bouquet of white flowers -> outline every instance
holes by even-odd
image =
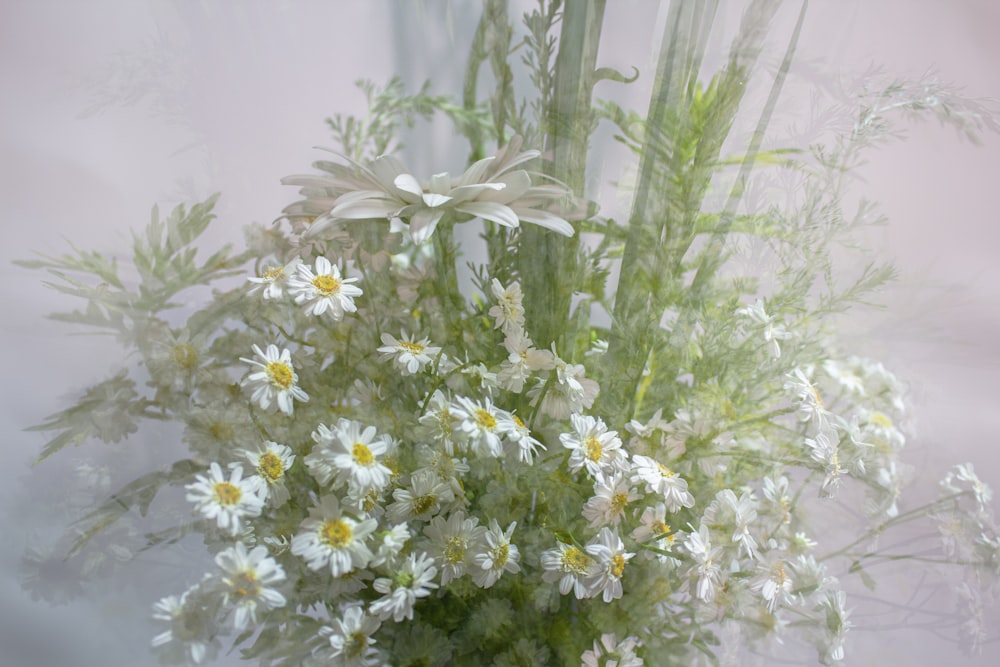
[[[832,257],[871,216],[863,206],[853,218],[844,211],[845,174],[888,130],[892,112],[927,113],[973,133],[993,123],[981,108],[928,81],[868,88],[808,150],[784,146],[770,134],[804,15],[787,36],[786,56],[769,72],[756,62],[780,2],[751,0],[719,71],[703,67],[715,3],[670,3],[647,109],[638,112],[594,97],[595,83],[627,87],[635,78],[597,63],[605,3],[542,0],[516,24],[503,0],[487,0],[474,40],[462,100],[365,82],[369,117],[337,116],[328,121],[337,145],[307,173],[284,179],[301,193],[274,225],[249,228],[245,252],[224,249],[199,262],[194,248],[212,217],[214,198],[154,219],[133,244],[137,286],[121,279],[115,263],[85,251],[23,263],[55,272],[58,288],[86,299],[86,308],[63,318],[115,334],[137,355],[137,366],[87,390],[79,403],[37,428],[58,431],[38,460],[92,437],[118,442],[149,420],[180,422],[190,456],[133,480],[91,511],[76,528],[70,555],[79,559],[126,516],[147,511],[169,486],[183,491],[185,511],[140,532],[143,550],[199,533],[216,564],[154,604],[155,650],[170,663],[205,663],[226,640],[265,665],[686,665],[719,662],[742,646],[776,651],[773,640],[804,638],[826,664],[842,661],[851,620],[843,578],[873,586],[872,566],[907,558],[956,567],[971,605],[1000,568],[1000,542],[987,488],[967,464],[947,473],[936,501],[902,509],[905,388],[883,365],[840,347],[829,320],[892,278],[891,267],[872,262],[845,282]],[[469,147],[468,162],[415,173],[398,157],[400,129],[439,111]],[[593,145],[597,126],[608,127],[632,164],[618,186],[628,205],[605,213],[592,198]],[[938,546],[884,547],[885,536],[921,520],[946,537]],[[180,323],[165,314],[182,290],[212,284],[228,285]],[[864,527],[842,525],[845,505],[866,516]],[[766,74],[763,95],[749,97],[750,81]]]

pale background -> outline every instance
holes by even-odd
[[[189,586],[201,572],[177,554],[144,558],[139,574],[108,593],[57,607],[32,602],[20,589],[17,568],[26,544],[44,544],[55,536],[50,514],[74,460],[93,455],[118,456],[95,445],[66,453],[36,469],[28,467],[44,441],[42,435],[20,431],[66,405],[86,385],[123,365],[112,341],[67,336],[67,328],[43,319],[55,309],[77,306],[41,286],[42,276],[11,265],[36,250],[57,254],[69,250],[66,241],[126,257],[131,231],[145,225],[152,202],[168,206],[222,191],[218,223],[207,244],[239,239],[243,223],[270,220],[295,196],[278,179],[305,170],[317,154],[312,147],[331,143],[322,119],[339,111],[360,113],[363,99],[351,82],[362,76],[381,82],[397,72],[413,85],[431,77],[436,93],[454,92],[479,2],[226,2],[6,0],[0,4],[0,214],[5,241],[0,250],[4,359],[2,467],[7,479],[0,487],[0,665],[155,665],[145,648],[155,628],[146,620],[153,601]],[[999,428],[1000,314],[996,196],[1000,175],[1000,136],[987,136],[981,148],[957,140],[952,132],[929,123],[909,128],[909,141],[882,149],[864,170],[860,191],[880,201],[892,224],[871,235],[871,243],[901,266],[902,280],[887,296],[888,312],[858,319],[846,328],[860,350],[881,359],[911,386],[917,433],[907,453],[919,487],[928,490],[952,463],[973,461],[982,478],[1000,484]],[[873,63],[912,79],[932,70],[974,97],[1000,97],[1000,4],[992,0],[822,0],[811,3],[800,48],[802,58],[818,60],[829,76],[857,74]],[[975,660],[926,632],[857,632],[847,645],[852,665],[995,665],[1000,654],[996,642]],[[649,72],[649,46],[658,11],[656,2],[611,1],[600,63]],[[448,135],[437,129],[410,140],[437,170],[462,168],[461,153],[446,148]],[[168,431],[143,455],[153,462],[167,461],[176,442]],[[722,2],[726,24],[731,31],[742,3]]]

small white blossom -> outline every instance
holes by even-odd
[[[635,649],[642,644],[636,636],[629,636],[620,642],[617,641],[617,635],[610,633],[604,633],[599,640],[595,640],[593,649],[585,651],[581,656],[582,667],[643,667],[644,661],[636,655]]]
[[[543,575],[543,580],[550,583],[558,580],[560,593],[565,596],[572,590],[577,599],[591,597],[595,591],[593,587],[594,576],[597,572],[599,565],[587,552],[575,546],[560,542],[558,546],[542,553],[541,562],[544,570]]]
[[[293,412],[293,399],[305,402],[309,400],[308,396],[297,384],[298,378],[291,361],[291,352],[287,349],[279,350],[276,345],[269,344],[265,353],[255,344],[252,349],[260,360],[241,357],[241,361],[257,366],[261,369],[253,372],[243,381],[242,386],[252,388],[251,401],[258,404],[264,410],[268,410],[274,402],[284,414],[291,416]]]
[[[602,592],[602,600],[607,603],[622,597],[623,591],[621,580],[627,563],[636,554],[626,552],[622,541],[618,534],[608,527],[604,527],[586,546],[585,550],[594,560],[596,567],[588,584],[592,596]]]
[[[470,571],[474,583],[482,588],[491,588],[505,572],[516,573],[520,571],[518,547],[510,543],[510,539],[516,526],[516,522],[512,522],[506,530],[501,530],[496,519],[491,519],[489,528],[484,534],[478,546],[482,548],[473,556]]]
[[[195,503],[195,508],[206,519],[215,520],[219,528],[231,535],[238,535],[241,530],[241,520],[245,517],[256,517],[260,515],[264,502],[260,485],[252,478],[243,479],[242,466],[238,464],[232,467],[229,479],[225,479],[221,466],[215,462],[211,462],[208,477],[204,475],[196,475],[196,482],[185,486],[188,492],[186,496],[187,501]]]
[[[336,496],[329,495],[322,498],[319,506],[309,509],[309,517],[302,522],[300,533],[292,538],[292,553],[303,558],[311,570],[319,570],[328,566],[332,575],[337,577],[366,566],[372,560],[372,554],[365,542],[378,523],[373,519],[356,520],[343,514]]]
[[[494,328],[502,329],[506,335],[524,329],[524,310],[522,304],[522,292],[518,282],[514,282],[505,288],[497,278],[491,280],[491,291],[497,302],[489,311],[489,316],[494,319],[495,324]]]
[[[569,468],[574,472],[585,469],[592,478],[600,474],[610,474],[627,466],[626,455],[616,431],[608,431],[602,419],[573,413],[570,418],[574,432],[559,434],[560,441],[564,447],[570,450]]]
[[[221,552],[216,555],[215,562],[224,573],[221,581],[225,587],[225,597],[227,604],[231,604],[235,607],[234,628],[241,632],[256,624],[258,607],[267,610],[281,607],[286,604],[286,599],[282,594],[269,586],[285,581],[285,573],[281,566],[268,556],[267,546],[258,546],[248,552],[244,544],[238,541],[234,546]]]
[[[342,609],[331,621],[331,626],[322,626],[319,635],[327,639],[329,646],[326,650],[319,652],[325,664],[338,667],[374,667],[380,664],[374,636],[382,624],[377,617],[369,616],[360,605],[352,605]]]
[[[694,498],[688,490],[687,482],[674,471],[652,458],[640,455],[633,455],[632,460],[631,480],[636,483],[644,483],[648,492],[660,495],[670,512],[677,512],[681,507],[688,508],[694,506]]]
[[[482,542],[487,530],[484,526],[479,526],[477,517],[467,518],[464,511],[456,511],[449,516],[447,520],[439,516],[432,519],[429,525],[424,528],[424,533],[430,540],[429,550],[441,567],[441,584],[446,585],[452,580],[463,576],[472,562],[472,549]]]
[[[319,317],[327,313],[334,322],[340,321],[346,313],[354,313],[357,309],[353,299],[363,295],[362,290],[351,283],[357,282],[358,278],[343,278],[339,268],[324,257],[320,256],[315,259],[315,272],[305,262],[297,266],[297,275],[288,281],[288,288],[298,304],[303,306],[306,314]]]
[[[373,588],[383,596],[372,602],[370,606],[371,613],[384,620],[391,617],[396,622],[413,619],[413,609],[417,599],[428,597],[439,586],[434,581],[437,570],[432,559],[425,553],[415,554],[411,553],[391,578],[379,577],[373,583]]]
[[[440,352],[442,348],[429,345],[429,339],[425,338],[418,341],[404,330],[402,334],[402,339],[397,339],[386,332],[381,335],[383,346],[378,348],[381,355],[382,360],[391,360],[396,368],[403,376],[415,374],[432,362],[434,357]]]
[[[252,285],[248,292],[249,295],[261,294],[264,300],[276,300],[281,298],[290,278],[296,274],[301,260],[297,256],[284,266],[273,266],[265,269],[259,277],[254,276],[247,278]]]

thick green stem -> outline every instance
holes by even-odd
[[[592,123],[591,103],[596,67],[596,61],[605,6],[605,0],[567,2],[564,9],[556,66],[555,94],[548,115],[545,151],[551,160],[547,172],[569,186],[578,198],[584,194],[588,140]],[[560,338],[569,316],[571,298],[575,288],[577,255],[579,251],[579,237],[566,238],[536,226],[523,226],[519,263],[528,331],[538,347],[546,347],[555,342],[561,344]]]
[[[454,224],[441,222],[433,235],[434,245],[435,267],[438,279],[437,285],[447,332],[446,341],[460,343],[462,338],[461,328],[464,317],[465,302],[458,286],[456,265],[458,252],[454,237]]]

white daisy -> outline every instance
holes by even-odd
[[[393,561],[398,555],[412,536],[410,531],[405,523],[400,523],[387,530],[380,531],[373,536],[377,545],[375,553],[370,565],[374,567],[378,567]]]
[[[487,531],[485,527],[479,526],[477,517],[466,518],[466,513],[460,510],[451,514],[447,520],[439,516],[432,519],[429,525],[424,528],[424,534],[430,539],[429,552],[441,566],[441,584],[446,585],[452,580],[463,576],[472,561],[472,553],[470,549],[477,546],[483,539]]]
[[[280,299],[283,295],[289,279],[297,273],[297,268],[301,263],[300,258],[296,257],[284,266],[273,266],[264,270],[259,277],[253,275],[247,279],[252,285],[248,292],[249,295],[261,294],[264,300],[273,300]]]
[[[519,415],[506,413],[498,422],[498,429],[504,436],[504,441],[508,445],[508,454],[522,463],[530,465],[539,449],[543,450],[547,449],[541,442],[532,436],[530,430],[519,417]]]
[[[151,644],[159,652],[164,653],[163,658],[171,662],[190,662],[196,664],[201,664],[214,658],[219,645],[216,636],[219,632],[217,620],[218,611],[215,596],[208,596],[201,594],[197,585],[180,596],[168,596],[154,604],[152,617],[156,620],[166,622],[169,628],[153,637]]]
[[[665,502],[669,511],[676,512],[682,507],[689,508],[694,505],[694,499],[687,486],[687,482],[676,473],[654,459],[640,455],[633,455],[631,477],[632,481],[637,483],[641,482],[645,484],[648,492],[660,495]]]
[[[630,636],[618,643],[616,634],[611,633],[604,633],[599,640],[595,640],[593,650],[587,650],[581,656],[582,667],[643,667],[644,661],[636,655],[635,649],[642,644],[636,636]]]
[[[329,566],[332,576],[337,577],[368,565],[373,556],[365,542],[378,524],[375,519],[356,520],[342,514],[337,496],[327,495],[320,499],[320,505],[309,510],[309,517],[301,523],[301,532],[292,539],[292,553],[305,559],[310,569],[317,570]]]
[[[334,322],[341,321],[345,313],[352,313],[357,310],[353,299],[362,295],[362,290],[352,284],[359,278],[343,278],[339,268],[324,257],[320,256],[315,259],[315,273],[305,262],[297,266],[297,275],[288,281],[289,290],[299,305],[303,305],[306,313],[318,317],[327,312]]]
[[[430,346],[427,337],[417,341],[404,330],[402,334],[402,339],[397,339],[386,332],[381,335],[383,346],[378,348],[383,360],[392,360],[394,365],[403,376],[412,375],[418,372],[428,364],[432,362],[434,357],[441,351],[440,347]]]
[[[234,627],[239,632],[246,630],[251,624],[256,625],[258,607],[267,610],[284,606],[287,600],[281,593],[268,586],[285,581],[285,573],[281,566],[268,556],[267,547],[260,545],[248,552],[244,544],[239,542],[216,555],[215,562],[225,573],[222,579],[225,589],[225,601],[235,606]]]
[[[382,662],[378,659],[378,651],[374,646],[376,642],[374,636],[382,623],[378,618],[367,615],[362,607],[355,605],[340,609],[340,613],[332,619],[332,625],[321,627],[320,635],[328,640],[329,648],[321,653],[327,664],[345,667],[374,667]]]
[[[318,452],[314,451],[309,457],[319,457],[327,464],[336,478],[337,486],[348,485],[352,496],[363,496],[371,490],[383,489],[389,484],[392,471],[378,459],[388,451],[388,443],[381,437],[376,437],[376,429],[351,420],[340,419],[334,429],[330,430],[321,424],[313,436],[316,441],[326,443]],[[320,467],[318,463],[313,467]]]
[[[411,475],[409,486],[393,489],[393,497],[395,501],[386,508],[387,515],[394,521],[400,522],[412,520],[420,520],[427,521],[440,510],[442,503],[450,503],[455,498],[451,485],[441,480],[434,471],[427,469],[420,469]]]
[[[270,501],[271,506],[279,507],[289,499],[289,493],[285,483],[285,473],[292,467],[295,457],[289,447],[270,441],[265,441],[263,449],[242,451],[243,455],[257,473],[255,477],[259,482],[265,499]]]
[[[297,384],[298,377],[291,362],[291,352],[287,349],[279,350],[275,344],[269,344],[265,353],[255,344],[252,349],[259,359],[239,358],[242,361],[261,368],[243,380],[242,386],[252,388],[251,401],[258,404],[264,410],[268,410],[274,402],[284,414],[291,416],[293,412],[293,399],[305,402],[309,400],[308,396]]]
[[[655,505],[644,509],[639,519],[640,523],[631,533],[630,537],[637,542],[642,543],[653,541],[654,547],[662,551],[670,551],[676,538],[671,528],[666,521],[666,507],[664,503],[660,502]]]
[[[608,476],[600,474],[596,478],[594,486],[594,496],[587,500],[582,511],[582,516],[590,522],[590,527],[595,529],[604,526],[617,526],[621,521],[629,504],[642,497],[631,485],[630,481],[622,472],[616,471]]]
[[[508,359],[503,361],[497,374],[497,381],[501,387],[514,393],[521,393],[527,380],[532,377],[533,373],[540,370],[552,370],[555,365],[555,359],[553,353],[547,350],[539,350],[533,347],[531,339],[521,331],[509,333],[504,341],[504,345],[508,352]]]
[[[516,522],[512,522],[505,531],[501,530],[496,519],[491,519],[489,528],[483,536],[483,541],[480,545],[482,550],[473,556],[473,566],[469,568],[473,581],[482,588],[489,588],[494,585],[504,572],[516,573],[520,571],[518,547],[510,543],[510,538],[516,526]]]
[[[722,547],[712,547],[709,529],[705,524],[701,524],[699,530],[690,532],[684,543],[684,547],[691,555],[695,563],[691,573],[697,577],[696,597],[705,602],[713,602],[721,584],[722,574],[719,561],[722,555]]]
[[[493,278],[491,282],[491,292],[498,303],[489,309],[489,316],[494,319],[495,324],[494,328],[499,328],[507,335],[516,331],[522,330],[524,326],[524,309],[522,303],[523,297],[519,283],[515,281],[505,288],[498,279]]]
[[[242,466],[238,464],[233,466],[228,480],[224,477],[221,465],[212,461],[207,478],[203,475],[196,475],[196,482],[184,486],[188,491],[186,497],[187,501],[195,503],[195,509],[207,519],[216,521],[219,528],[234,536],[241,531],[241,518],[246,517],[255,517],[260,515],[264,502],[259,483],[251,478],[242,479]]]
[[[383,596],[370,604],[370,612],[384,620],[390,617],[397,622],[413,619],[413,609],[417,599],[428,597],[439,586],[434,581],[437,570],[434,564],[434,560],[425,553],[410,554],[392,578],[380,577],[373,582],[373,588]]]
[[[582,365],[566,363],[553,352],[553,361],[556,379],[542,395],[545,384],[536,385],[528,393],[533,407],[541,400],[540,412],[555,419],[564,419],[591,407],[599,392],[598,382],[585,377],[586,368]]]
[[[543,580],[550,583],[558,580],[560,593],[565,596],[572,590],[577,600],[593,596],[591,585],[593,580],[593,575],[597,572],[598,564],[588,553],[575,546],[561,542],[558,546],[542,553],[541,562],[544,570],[543,575]]]
[[[625,551],[624,544],[618,534],[608,527],[604,527],[585,547],[585,551],[594,559],[596,567],[590,578],[588,585],[592,596],[601,591],[603,601],[607,603],[622,597],[623,591],[621,580],[627,563],[636,554]]]
[[[772,357],[777,358],[781,356],[779,341],[789,339],[791,335],[780,322],[775,322],[775,317],[767,314],[762,301],[758,298],[753,305],[738,309],[735,314],[746,318],[763,330],[764,340]]]
[[[602,419],[573,413],[570,418],[574,431],[570,433],[559,434],[560,441],[564,447],[571,450],[569,462],[570,469],[574,472],[585,469],[592,478],[602,473],[611,474],[627,465],[626,455],[616,431],[608,431]]]
[[[458,429],[465,434],[473,451],[482,456],[499,457],[502,452],[499,424],[499,420],[505,417],[505,413],[497,409],[488,397],[481,403],[465,397],[457,397],[451,411],[458,421]]]
[[[414,243],[426,242],[445,215],[459,222],[477,217],[508,227],[518,227],[521,221],[534,223],[567,236],[573,236],[574,230],[568,222],[547,209],[569,196],[568,190],[557,184],[533,186],[528,172],[516,167],[539,156],[538,150],[519,152],[521,140],[515,136],[494,156],[476,162],[460,177],[453,179],[446,173],[435,174],[428,182],[420,183],[398,159],[390,155],[379,156],[366,167],[352,162],[352,169],[337,165],[317,165],[331,173],[318,176],[295,176],[284,179],[284,183],[301,185],[308,200],[292,205],[291,209],[327,210],[327,214],[317,219],[309,228],[307,235],[316,235],[338,219],[399,219],[408,224],[408,231]]]

